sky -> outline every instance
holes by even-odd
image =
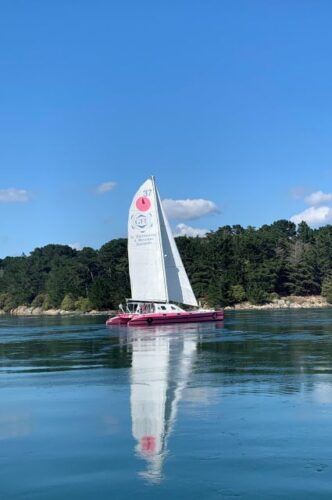
[[[332,32],[331,27],[332,3],[328,1],[264,0],[113,1],[109,0],[1,0],[0,24],[0,257],[28,253],[36,247],[51,243],[69,244],[78,248],[89,246],[97,248],[111,239],[126,236],[128,209],[135,191],[149,175],[154,174],[175,233],[204,236],[205,232],[227,224],[260,226],[284,218],[298,222],[303,219],[315,227],[332,222]]]

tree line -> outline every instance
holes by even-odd
[[[317,229],[312,229],[304,222],[298,225],[286,220],[279,220],[270,225],[264,225],[259,228],[250,227],[244,228],[239,225],[221,227],[216,231],[208,233],[205,238],[178,237],[176,241],[195,293],[201,302],[214,307],[230,305],[247,300],[255,304],[261,304],[279,296],[297,295],[301,296],[323,294],[332,303],[332,226],[328,225]],[[130,293],[126,239],[114,239],[97,250],[87,247],[79,251],[65,245],[52,244],[36,249],[29,254],[18,257],[6,257],[0,261],[0,309],[8,311],[20,305],[29,305],[45,309],[58,308],[87,311],[93,309],[115,309]]]

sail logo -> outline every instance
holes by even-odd
[[[146,196],[140,196],[136,201],[136,207],[139,211],[144,212],[148,211],[150,208],[151,207],[151,203],[150,199]]]
[[[141,232],[145,232],[147,230],[151,227],[152,227],[152,218],[151,213],[145,214],[137,213],[139,214],[134,214],[131,219],[131,225],[133,229],[137,229]]]

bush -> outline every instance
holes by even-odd
[[[46,293],[44,295],[44,301],[42,305],[42,309],[45,310],[43,311],[51,309],[52,307],[50,296]]]
[[[0,309],[1,309],[6,312],[10,312],[13,309],[20,305],[16,299],[9,293],[2,293],[0,296]]]
[[[251,303],[255,305],[260,305],[266,303],[268,300],[268,294],[258,286],[253,286],[248,293],[248,298],[250,302]]]
[[[332,292],[329,292],[326,296],[326,298],[325,296],[327,302],[330,304],[332,304]]]
[[[0,296],[0,309],[4,309],[6,302],[10,295],[7,293],[1,293]]]
[[[245,300],[246,296],[245,290],[244,289],[242,285],[233,285],[232,287],[231,285],[230,293],[231,299],[232,299],[237,303],[243,302]]]
[[[61,309],[68,311],[76,310],[75,309],[75,300],[71,294],[66,294],[61,303]]]
[[[329,276],[325,278],[322,284],[322,289],[321,293],[323,297],[325,297],[328,303],[332,303],[332,277],[330,276]]]
[[[92,310],[92,306],[90,301],[89,298],[80,297],[80,298],[75,301],[75,309],[80,311],[83,312],[87,312]]]
[[[41,310],[47,310],[51,308],[50,298],[48,294],[46,293],[39,293],[34,299],[31,304],[33,308],[34,307],[39,307],[43,309]]]
[[[43,306],[45,299],[45,294],[41,293],[34,298],[31,304],[32,307],[43,307]]]

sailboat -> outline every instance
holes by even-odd
[[[198,307],[198,303],[193,291],[176,245],[174,237],[164,211],[153,175],[143,183],[135,195],[129,210],[128,227],[128,250],[131,291],[132,298],[126,300],[126,307],[120,306],[120,311],[116,316],[108,319],[106,325],[114,325],[141,326],[180,323],[216,321],[223,320],[224,314],[223,310],[202,309]],[[189,306],[197,309],[184,310],[179,304]]]

